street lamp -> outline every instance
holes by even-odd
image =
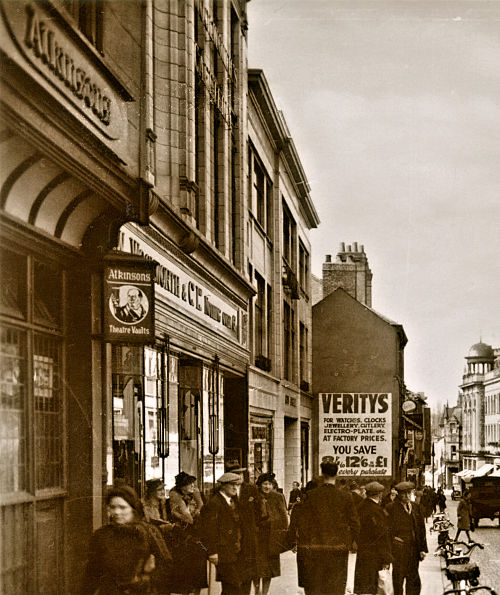
[[[431,452],[432,458],[432,488],[434,489],[435,486],[434,481],[434,462],[435,452],[434,443],[432,443],[432,448]]]

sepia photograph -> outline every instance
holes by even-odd
[[[0,595],[462,595],[500,591],[500,0],[0,0]]]

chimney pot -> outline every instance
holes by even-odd
[[[329,255],[326,255],[326,261],[327,263],[331,263],[332,259],[332,258],[331,254],[327,254]]]
[[[340,245],[340,252],[345,252],[345,242],[341,242]]]
[[[356,242],[353,243],[353,248],[354,252],[358,252],[358,243]]]
[[[351,252],[352,250],[352,249],[351,245],[347,245],[347,252]]]

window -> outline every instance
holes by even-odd
[[[282,201],[283,209],[283,257],[287,264],[293,272],[296,272],[296,224],[284,200]]]
[[[309,291],[309,254],[303,244],[299,240],[299,280],[300,286],[307,295]]]
[[[265,169],[252,146],[249,147],[249,178],[250,182],[249,203],[249,209],[257,221],[268,237],[272,236],[272,183]]]
[[[300,322],[299,327],[299,356],[300,360],[299,362],[300,370],[299,368],[301,386],[304,382],[304,388],[307,383],[307,391],[309,387],[308,384],[308,330],[304,323]]]
[[[254,342],[255,362],[257,366],[266,371],[271,371],[271,359],[270,361],[271,348],[271,287],[267,284],[262,276],[255,272],[255,277],[257,284],[257,294],[255,299],[254,318]]]
[[[3,562],[0,572],[0,592],[60,592],[63,568],[62,498],[65,494],[64,394],[62,377],[64,340],[62,324],[64,276],[62,270],[33,256],[2,248],[2,266],[0,270],[0,312],[3,316],[0,341],[0,492],[13,498],[11,504],[0,508],[2,531],[0,540]],[[37,559],[36,567],[30,566],[30,560]]]
[[[62,5],[65,9],[73,18],[82,34],[101,52],[103,48],[102,39],[103,9],[103,4],[102,0],[62,0]]]
[[[286,380],[290,381],[294,381],[295,373],[294,365],[295,341],[295,313],[293,308],[284,300],[283,316],[284,314],[283,327],[283,375]]]

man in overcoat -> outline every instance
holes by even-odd
[[[200,525],[201,541],[206,549],[209,561],[217,567],[216,579],[222,583],[222,595],[242,595],[243,571],[245,564],[245,560],[242,554],[242,530],[241,521],[236,500],[237,487],[241,481],[239,475],[232,473],[225,473],[218,480],[220,487],[219,491],[212,496],[201,512]]]
[[[306,595],[344,595],[347,581],[347,574],[348,554],[353,545],[357,541],[359,532],[359,520],[351,494],[347,491],[338,489],[335,484],[338,466],[335,462],[326,461],[321,463],[323,482],[321,486],[310,491],[304,504],[303,513],[310,528],[309,545],[310,555],[309,559],[310,569],[308,573],[309,583],[306,589]]]
[[[406,581],[406,595],[419,595],[421,591],[421,582],[419,574],[419,562],[425,558],[425,554],[428,550],[426,540],[425,523],[418,506],[411,502],[411,495],[415,487],[412,482],[400,482],[395,487],[398,493],[396,498],[386,509],[389,516],[393,561],[393,577],[394,595],[403,595],[403,586]]]
[[[258,581],[259,577],[257,567],[258,528],[268,519],[268,512],[265,500],[256,485],[245,480],[246,468],[234,466],[230,466],[227,471],[237,474],[240,478],[240,482],[237,487],[237,493],[235,497],[237,503],[241,523],[242,539],[242,556],[245,560],[245,564],[242,570],[242,581],[241,591],[242,595],[249,595],[251,590],[252,581]]]
[[[354,588],[355,593],[359,595],[376,595],[378,588],[378,572],[384,568],[388,568],[392,561],[391,548],[391,540],[387,516],[381,504],[382,493],[384,489],[383,485],[375,481],[369,483],[365,486],[366,492],[366,497],[358,508],[358,512],[360,519],[360,530],[356,562]]]

